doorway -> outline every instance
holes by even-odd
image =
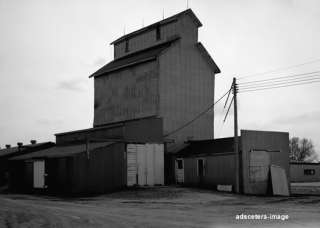
[[[33,187],[36,188],[43,188],[47,187],[45,185],[45,161],[43,160],[37,160],[33,162]]]

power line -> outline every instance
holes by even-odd
[[[308,78],[302,79],[298,79],[282,81],[278,81],[259,84],[254,84],[250,85],[240,86],[240,89],[248,89],[257,88],[273,86],[280,85],[289,85],[293,83],[304,82],[319,80],[320,79],[320,75],[315,75],[315,76]]]
[[[269,87],[265,88],[249,89],[244,89],[239,91],[239,93],[251,92],[263,90],[266,90],[278,88],[288,87],[302,85],[308,84],[312,84],[320,82],[320,80],[316,81],[312,81],[303,83],[292,84],[280,86]]]
[[[223,123],[225,122],[228,115],[231,107],[234,100],[234,96],[233,96],[229,106],[226,114],[224,118]]]
[[[225,94],[220,97],[217,101],[213,103],[207,108],[196,116],[191,120],[186,123],[180,127],[169,133],[163,136],[166,137],[175,133],[186,127],[195,121],[203,115],[205,114],[211,109],[220,101],[228,94],[231,89],[229,89]]]
[[[267,74],[285,70],[298,67],[313,63],[318,62],[320,61],[320,59],[317,59],[310,61],[299,64],[287,66],[287,67],[276,68],[272,70],[267,71],[259,73],[252,74],[243,76],[238,78],[239,80],[247,78],[254,77]]]
[[[310,77],[314,75],[312,74],[320,73],[320,71],[315,71],[311,72],[298,74],[288,75],[286,76],[276,77],[260,80],[251,81],[247,82],[239,83],[239,85],[249,84],[262,82],[276,80],[283,80],[287,78],[289,79],[293,78],[297,78]],[[304,76],[307,75],[309,76]]]

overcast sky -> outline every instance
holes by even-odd
[[[27,144],[31,138],[40,141],[50,140],[54,142],[54,133],[92,127],[93,120],[93,81],[87,77],[100,67],[112,59],[112,48],[108,44],[125,33],[123,28],[128,33],[162,19],[163,9],[165,18],[186,9],[186,0],[103,1],[95,0],[86,1],[12,0],[0,0],[0,26],[1,30],[0,43],[0,146],[7,144],[16,144],[19,140]],[[320,1],[316,0],[189,0],[189,5],[203,24],[199,31],[199,39],[205,46],[222,71],[216,78],[216,94],[217,98],[229,88],[233,77],[244,76],[320,59]],[[320,151],[320,83],[315,84],[249,93],[239,94],[239,128],[246,129],[288,131],[291,136],[306,137],[312,139]],[[320,70],[320,61],[272,74],[253,77],[246,80],[257,80],[270,77]],[[222,105],[217,105],[215,137],[232,136],[232,115],[222,127]]]

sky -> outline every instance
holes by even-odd
[[[129,0],[125,1],[91,0],[52,0],[0,0],[0,119],[0,146],[22,142],[26,145],[32,139],[39,141],[54,141],[54,133],[93,127],[93,80],[87,77],[112,59],[112,48],[109,44],[120,36],[162,19],[187,9],[187,0]],[[314,0],[189,0],[188,5],[195,13],[203,25],[199,30],[199,38],[222,71],[216,76],[216,99],[230,88],[233,77],[242,77],[320,59],[320,1]],[[238,97],[238,116],[240,129],[279,131],[289,132],[290,136],[305,137],[313,140],[317,150],[320,154],[320,83],[314,84],[248,93],[240,93]],[[233,136],[232,111],[225,122],[221,124],[224,116],[223,104],[219,103],[215,109],[215,137]],[[242,79],[242,82],[320,70],[320,60],[313,63],[265,75]]]

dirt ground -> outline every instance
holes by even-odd
[[[42,196],[0,194],[0,227],[107,227],[167,227],[286,227],[320,227],[320,196],[263,197],[238,195],[207,190],[173,187],[157,187],[123,191],[106,195],[84,198],[62,198]],[[281,215],[283,219],[237,220],[235,216],[243,214],[241,216],[258,214],[269,216],[270,214]],[[290,217],[286,220],[286,215]]]

